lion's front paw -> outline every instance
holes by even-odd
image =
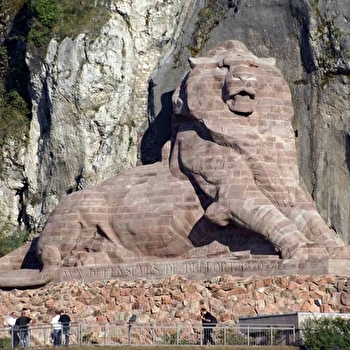
[[[285,259],[311,260],[318,260],[326,258],[329,258],[329,254],[327,250],[323,247],[316,243],[300,243],[290,247],[284,251],[282,251],[282,258]]]
[[[350,247],[348,246],[332,246],[326,248],[329,254],[330,258],[335,259],[349,259],[350,257]]]

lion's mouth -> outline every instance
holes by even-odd
[[[231,94],[226,102],[227,105],[230,110],[235,113],[244,115],[246,116],[252,113],[254,109],[255,103],[255,92],[251,90],[247,89],[245,89]]]

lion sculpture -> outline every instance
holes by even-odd
[[[136,167],[109,179],[96,187],[76,192],[65,197],[51,214],[39,238],[28,248],[10,254],[0,259],[10,272],[0,275],[0,286],[22,286],[47,283],[60,267],[112,265],[123,262],[157,261],[172,258],[203,258],[230,254],[245,249],[257,254],[276,254],[285,259],[308,259],[310,255],[321,257],[348,257],[348,247],[338,245],[331,231],[319,215],[310,199],[300,186],[292,122],[293,110],[289,87],[272,59],[259,59],[239,41],[226,41],[209,51],[201,57],[189,59],[191,69],[173,95],[173,133],[170,147],[164,146],[162,162]],[[38,268],[31,279],[14,279],[13,270]]]

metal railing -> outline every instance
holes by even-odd
[[[72,323],[70,326],[69,339],[69,345],[129,345],[202,345],[204,334],[202,326],[198,323],[190,324],[132,324],[134,325],[108,323],[103,325],[99,324]],[[214,340],[216,345],[237,345],[254,346],[267,345],[271,346],[282,345],[295,345],[299,340],[299,336],[294,327],[295,326],[265,326],[233,325],[217,324],[212,330],[211,335]],[[34,325],[29,327],[28,334],[28,342],[27,347],[32,348],[49,346],[53,345],[52,332],[51,325]],[[7,328],[0,328],[0,348],[7,349],[14,348],[16,344],[14,344],[16,333]],[[65,335],[62,334],[61,346],[65,346]]]

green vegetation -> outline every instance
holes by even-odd
[[[163,342],[169,345],[191,345],[191,341],[188,339],[181,339],[179,342],[179,344],[177,344],[177,336],[176,331],[169,331],[168,333],[164,335],[164,337]]]
[[[1,34],[3,39],[0,48],[0,178],[5,176],[4,172],[8,150],[10,145],[12,157],[26,143],[31,117],[31,99],[29,90],[30,80],[30,74],[26,63],[27,53],[30,52],[32,72],[42,61],[50,39],[55,38],[59,41],[67,37],[73,38],[82,33],[86,33],[93,37],[97,34],[108,19],[110,14],[107,8],[107,0],[6,0],[0,0],[0,16],[3,22],[7,19],[6,28]],[[4,223],[0,223],[0,240],[1,250],[0,255],[10,247],[16,248],[23,237],[22,233],[15,234],[14,240],[9,242],[4,233],[12,228]]]
[[[145,346],[141,346],[129,345],[131,346],[123,345],[118,345],[114,347],[108,346],[98,346],[99,350],[110,350],[116,348],[119,350],[167,350],[203,350],[208,349],[208,346],[201,346],[197,345],[193,346],[187,345],[180,346],[173,345],[165,346],[161,345],[153,346],[149,345]],[[282,346],[275,346],[271,347],[267,346],[260,346],[255,349],[264,350],[298,350],[298,347]],[[70,347],[70,350],[90,350],[92,346],[81,346],[77,347],[73,346],[75,347]],[[243,346],[235,346],[233,350],[251,350],[253,347]],[[225,350],[230,349],[226,346],[215,345],[217,346],[211,347],[216,350]]]
[[[0,49],[0,153],[5,143],[11,140],[18,139],[22,140],[25,136],[29,126],[31,105],[28,88],[29,84],[29,73],[25,62],[25,58],[27,50],[32,52],[38,63],[44,57],[49,40],[54,37],[61,41],[64,37],[74,37],[80,33],[88,33],[94,36],[108,19],[109,13],[104,3],[100,1],[90,0],[79,1],[65,0],[6,0],[0,3],[0,12],[11,14],[12,26]]]
[[[28,0],[4,0],[0,1],[0,12],[3,13],[7,13],[9,16],[14,17],[20,10],[23,6]]]
[[[225,331],[220,329],[220,333],[218,335],[218,339],[225,339],[225,343],[228,345],[233,345],[240,344],[244,343],[249,344],[252,346],[255,345],[255,339],[251,337],[248,339],[247,335],[233,329],[229,329]]]
[[[10,218],[6,216],[0,208],[0,257],[5,255],[22,246],[27,240],[29,236],[29,232],[24,230],[18,230],[10,235],[8,233],[14,230],[14,228],[10,221]]]
[[[210,32],[214,28],[219,24],[221,20],[225,18],[229,10],[228,6],[223,2],[219,2],[215,0],[209,0],[206,7],[201,8],[198,15],[198,19],[196,23],[196,28],[193,37],[193,44],[188,48],[192,56],[196,56],[203,48],[208,39]]]
[[[350,319],[338,317],[332,319],[324,317],[318,319],[314,318],[305,323],[303,330],[303,338],[304,344],[308,350],[316,350],[343,349],[350,349]]]
[[[65,0],[29,0],[29,12],[32,19],[32,23],[28,39],[29,49],[34,49],[34,47],[41,47],[47,44],[53,36],[60,40],[66,37],[74,37],[81,33],[88,33],[95,36],[108,19],[109,13],[104,3],[100,1],[90,0],[79,1]]]
[[[86,334],[82,337],[82,341],[85,343],[90,344],[98,344],[97,338],[96,340],[95,337],[94,337],[92,332],[91,332]]]
[[[11,349],[12,347],[12,343],[11,338],[0,338],[0,349]]]
[[[10,15],[12,27],[0,48],[0,150],[10,140],[23,140],[29,127],[31,105],[28,88],[29,84],[29,74],[25,60],[27,50],[32,52],[38,63],[44,57],[49,40],[54,37],[60,40],[66,37],[74,37],[80,33],[96,34],[108,18],[109,13],[104,3],[100,1],[90,0],[79,1],[65,0],[5,0],[0,3],[0,12]]]
[[[29,44],[39,47],[45,44],[49,39],[54,27],[58,20],[59,15],[58,10],[57,1],[37,0],[31,0],[29,3],[29,16],[32,18],[32,22],[28,37]]]
[[[23,138],[26,132],[29,125],[29,112],[27,103],[25,101],[19,94],[16,90],[4,91],[0,92],[0,149],[10,140],[14,140],[19,138]]]
[[[11,229],[11,225],[8,219],[1,216],[0,221],[0,257],[1,257],[20,247],[21,246],[27,241],[29,234],[27,231],[17,231],[11,235],[8,235],[8,233]]]

